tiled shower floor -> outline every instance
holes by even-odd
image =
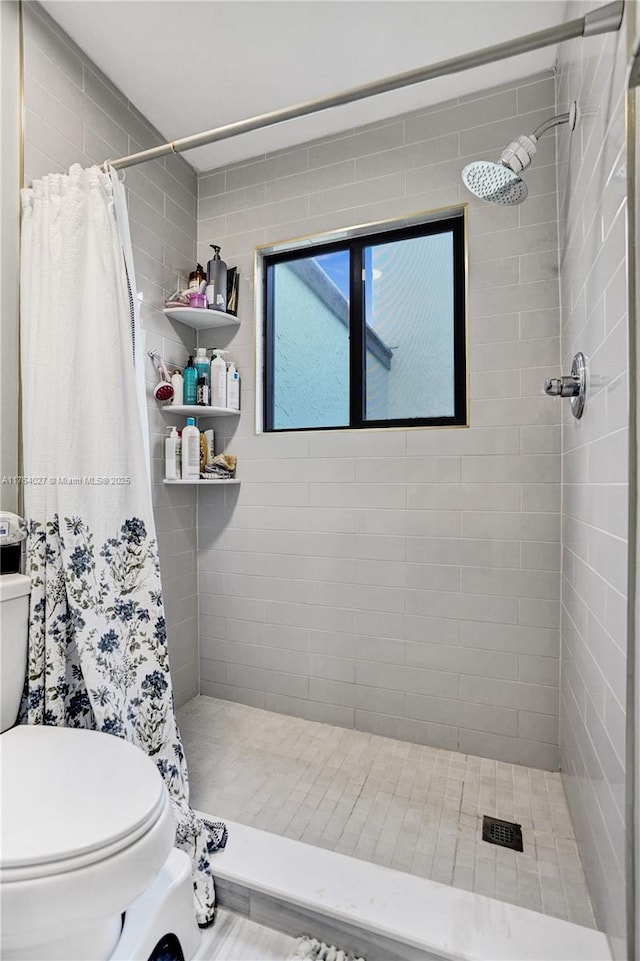
[[[178,710],[178,716],[189,767],[192,805],[213,815],[513,903],[589,927],[595,924],[560,775],[283,715],[200,695]],[[482,814],[522,824],[524,849],[521,854],[481,840]]]

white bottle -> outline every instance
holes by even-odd
[[[210,402],[212,406],[220,408],[227,408],[227,378],[226,363],[223,357],[229,352],[221,349],[214,349],[211,364],[211,383]]]
[[[232,361],[227,369],[227,406],[229,409],[240,410],[240,378],[234,363]]]
[[[184,380],[180,370],[175,370],[171,377],[171,383],[174,389],[174,394],[171,403],[175,405],[183,405],[184,401]]]
[[[195,425],[195,418],[189,417],[182,432],[182,480],[198,480],[200,473],[200,432]]]
[[[176,427],[169,428],[170,434],[165,441],[165,480],[180,480],[180,469],[179,448],[180,440]]]
[[[208,429],[204,431],[205,438],[207,445],[207,464],[212,464],[215,455],[214,444],[214,429]]]

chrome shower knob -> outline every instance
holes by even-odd
[[[546,379],[544,388],[545,393],[552,396],[571,397],[578,395],[580,391],[580,383],[571,376],[563,376],[565,377]]]
[[[579,419],[583,413],[586,399],[587,381],[587,367],[585,355],[579,351],[573,359],[570,375],[557,378],[549,378],[545,380],[544,389],[546,394],[551,396],[570,397],[573,416]]]

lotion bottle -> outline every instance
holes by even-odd
[[[186,425],[182,432],[182,480],[198,480],[200,472],[200,432],[195,425],[195,418],[187,417]]]
[[[175,370],[171,377],[171,383],[174,389],[174,393],[172,401],[172,404],[177,405],[184,405],[184,380],[182,375],[179,370]]]
[[[240,410],[240,378],[234,363],[231,362],[227,370],[227,408],[234,410]]]
[[[180,480],[180,465],[178,452],[179,444],[179,436],[176,428],[172,425],[169,435],[165,441],[165,480]]]
[[[223,408],[227,408],[227,377],[226,364],[224,357],[228,352],[222,349],[214,349],[211,364],[211,392],[210,396],[212,406]]]

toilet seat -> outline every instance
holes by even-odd
[[[169,794],[155,765],[142,751],[119,738],[95,731],[27,725],[14,727],[0,736],[0,754],[3,832],[0,841],[0,889],[3,911],[2,944],[8,958],[53,957],[75,958],[108,957],[111,949],[102,954],[87,954],[86,944],[104,943],[113,946],[121,928],[121,915],[148,888],[170,855],[175,840],[175,823]],[[71,932],[78,934],[80,948],[72,955],[63,939]],[[38,953],[41,945],[63,944],[60,955]]]
[[[119,738],[93,731],[32,725],[19,725],[2,735],[1,746],[2,790],[2,818],[10,829],[2,832],[0,859],[3,882],[29,880],[75,870],[104,860],[129,847],[151,830],[166,806],[167,794],[155,765],[137,748]]]

